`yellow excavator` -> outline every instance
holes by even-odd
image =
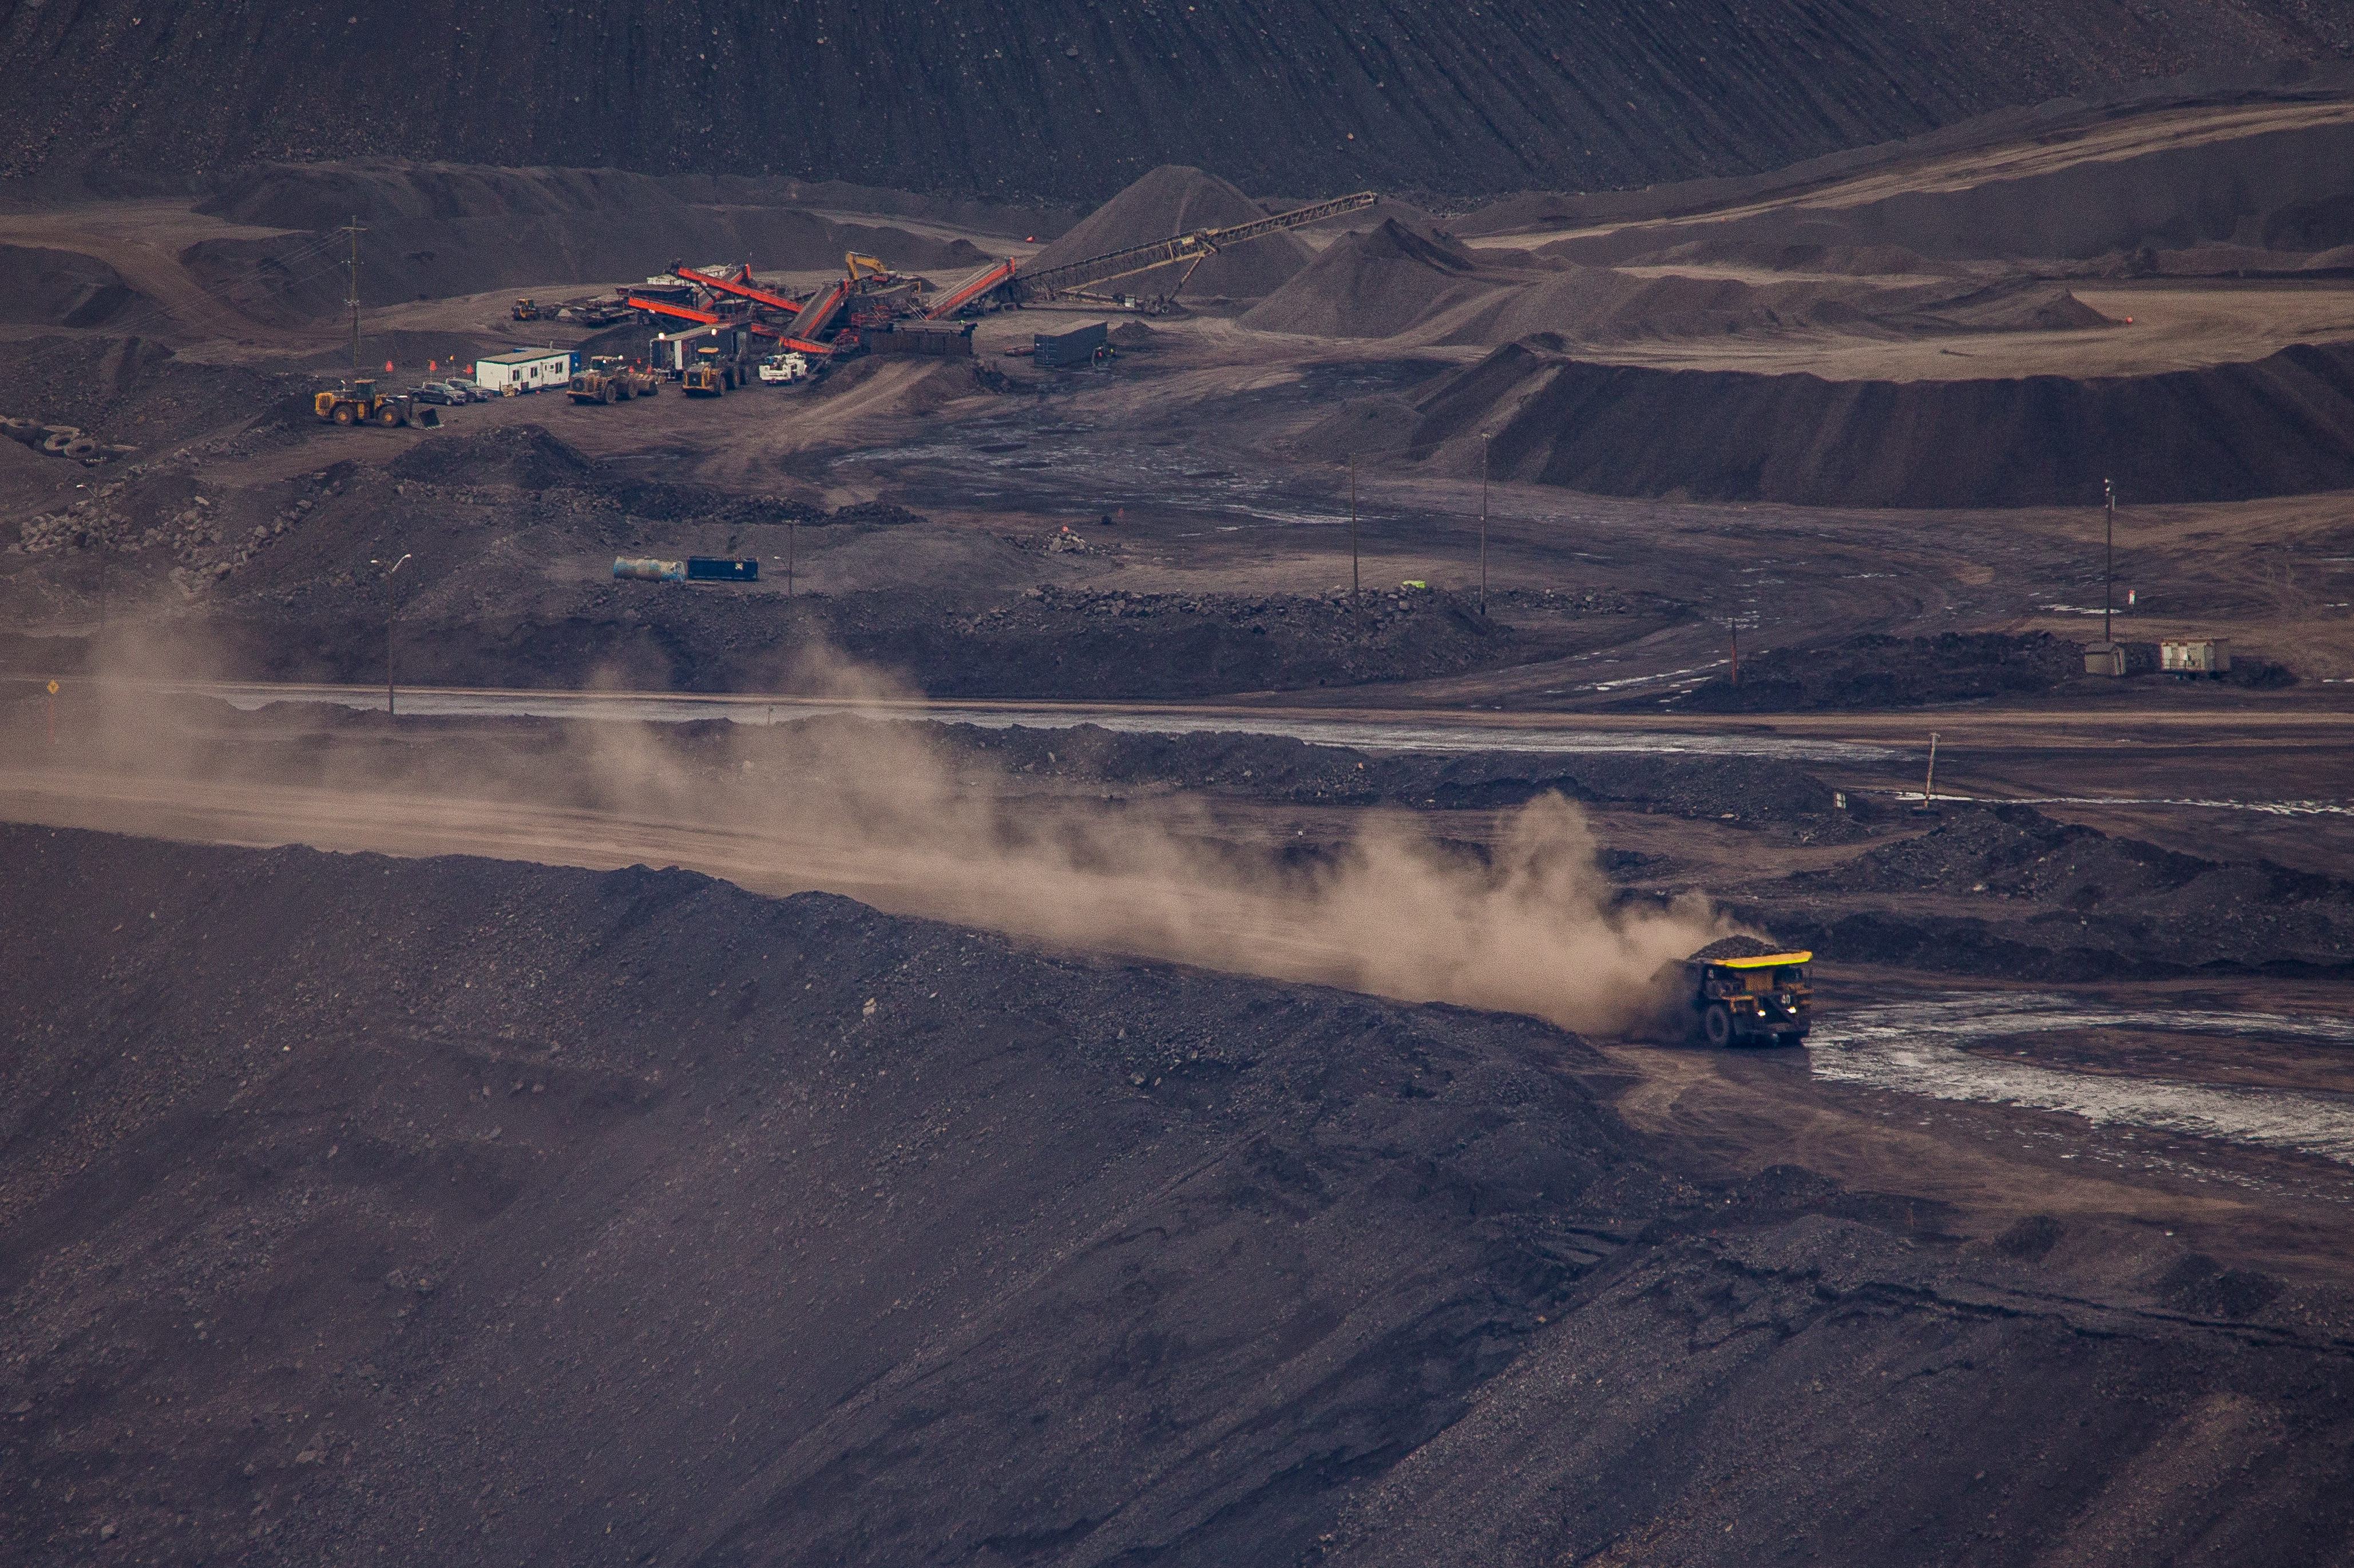
[[[374,379],[356,379],[334,390],[314,394],[314,413],[319,419],[340,426],[368,424],[391,427],[440,428],[439,414],[430,405],[419,405],[408,397],[379,394]]]

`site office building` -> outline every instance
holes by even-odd
[[[552,349],[521,351],[480,358],[475,363],[474,383],[489,393],[510,395],[565,387],[579,366],[579,355],[573,351]]]

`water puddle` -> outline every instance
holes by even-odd
[[[1949,1100],[2001,1105],[2075,1115],[2097,1126],[2114,1124],[2319,1156],[2354,1166],[2354,1095],[2089,1075],[1983,1057],[1963,1048],[1981,1042],[2046,1032],[2105,1029],[2226,1036],[2340,1047],[2354,1046],[2354,1019],[2168,1009],[2108,1008],[2059,994],[1978,993],[1859,1009],[1818,1021],[1808,1045],[1809,1069],[1816,1077]]]

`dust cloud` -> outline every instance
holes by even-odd
[[[1356,813],[1343,842],[1288,858],[1268,829],[1182,795],[1119,801],[1078,781],[1013,775],[915,725],[848,716],[783,725],[506,722],[452,727],[308,705],[234,716],[211,702],[104,682],[68,715],[54,749],[18,724],[0,771],[0,815],[34,821],[247,844],[291,843],[410,855],[459,853],[594,867],[678,864],[765,893],[833,891],[886,909],[998,930],[1063,948],[1131,955],[1397,997],[1531,1013],[1583,1032],[1621,1031],[1649,1012],[1653,974],[1731,927],[1703,898],[1623,904],[1597,864],[1596,839],[1577,805],[1550,794],[1506,814],[1484,860],[1439,842],[1413,814],[1392,810]],[[795,671],[794,686],[859,699],[894,694],[886,677],[834,659]],[[150,647],[132,661],[143,673],[201,666],[202,660]]]

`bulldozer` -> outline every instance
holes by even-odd
[[[735,374],[732,365],[723,364],[715,346],[705,344],[698,349],[695,359],[684,368],[681,376],[682,390],[688,397],[719,397],[735,385]]]
[[[519,322],[527,322],[557,319],[559,313],[560,306],[541,303],[529,297],[522,297],[515,301],[511,310],[511,319]]]
[[[389,427],[440,428],[438,411],[429,405],[419,405],[408,397],[379,394],[373,379],[356,379],[334,390],[314,394],[314,413],[320,420],[341,426],[369,424]]]
[[[575,403],[609,404],[636,397],[655,395],[660,382],[652,373],[635,368],[614,356],[593,356],[588,367],[569,379],[567,394]]]

